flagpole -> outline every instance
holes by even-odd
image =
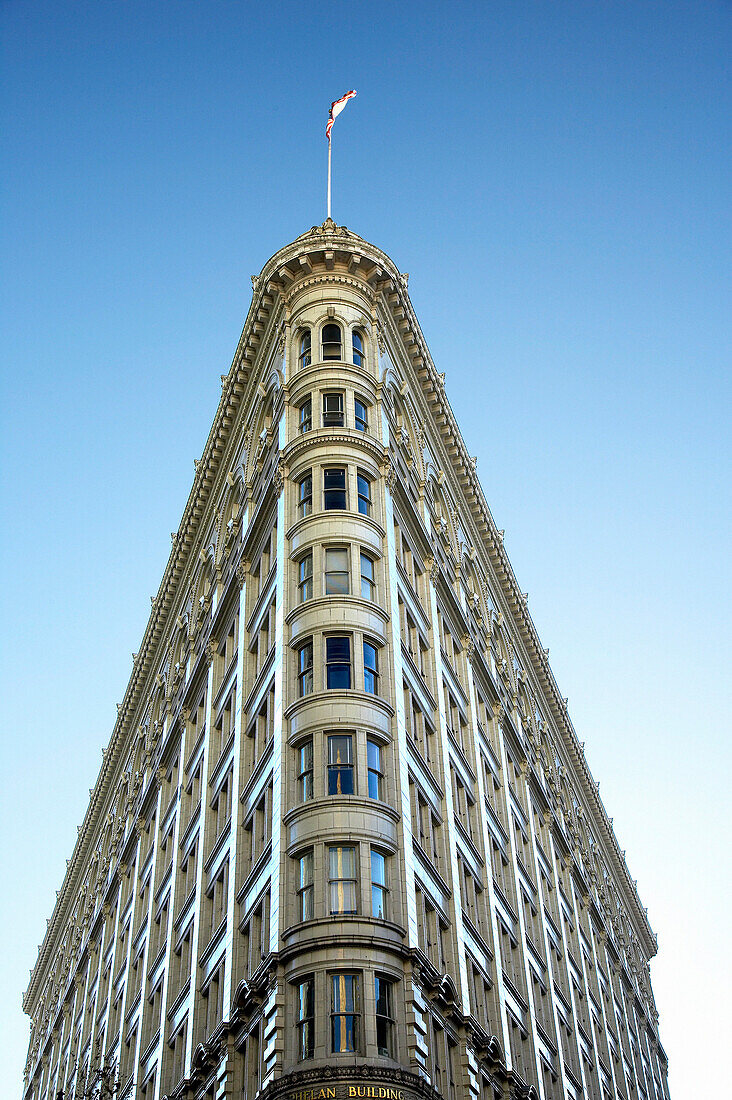
[[[329,220],[331,217],[331,138],[328,134],[328,164],[327,187],[327,216]]]

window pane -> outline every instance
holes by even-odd
[[[370,493],[370,483],[369,479],[359,472],[357,476],[358,494],[358,509],[361,514],[370,515],[371,500]]]
[[[328,795],[349,795],[354,793],[354,774],[351,736],[334,735],[328,737]]]
[[[301,802],[313,798],[313,747],[312,740],[309,740],[300,747],[299,754],[299,771],[300,793]]]
[[[330,468],[324,470],[324,508],[329,509],[346,509],[346,472],[344,468]]]
[[[377,672],[377,652],[376,647],[365,641],[363,645],[364,665],[364,687],[365,691],[376,694],[378,677]]]
[[[302,335],[300,341],[299,357],[300,365],[303,367],[310,365],[311,359],[311,335],[310,330],[306,330]]]
[[[363,350],[363,341],[361,335],[355,330],[352,335],[353,361],[355,365],[362,366],[364,361]]]
[[[348,549],[337,549],[327,549],[325,559],[325,594],[349,594],[349,578]]]
[[[372,848],[371,853],[371,872],[372,882],[382,886],[386,886],[385,873],[385,856]]]
[[[323,395],[323,422],[324,426],[343,426],[344,422],[344,394],[339,392],[337,393],[327,393]]]
[[[367,429],[367,406],[360,400],[356,397],[355,402],[355,421],[354,421],[356,429],[365,432]]]
[[[356,895],[356,884],[349,881],[339,881],[332,881],[330,885],[331,892],[330,905],[330,910],[331,914],[354,914],[357,912]]]
[[[350,637],[329,637],[326,642],[327,687],[334,689],[346,689],[351,687],[350,644]]]
[[[370,739],[367,743],[368,786],[368,793],[370,798],[379,799],[381,796],[381,749],[379,745]]]
[[[314,1052],[314,979],[309,979],[298,986],[298,1018],[299,1040],[299,1059],[303,1060],[312,1057]]]
[[[390,1019],[392,1014],[391,1011],[391,1000],[392,982],[377,976],[375,980],[375,992],[376,1012]]]
[[[376,1026],[378,1054],[388,1057],[391,1053],[392,1009],[392,982],[377,976],[375,980]]]
[[[357,1049],[358,980],[356,975],[340,975],[332,975],[332,1048],[335,1053],[354,1051]]]
[[[310,431],[312,427],[312,404],[311,399],[307,399],[300,407],[300,431],[304,433]]]
[[[361,551],[360,560],[361,582],[361,597],[368,600],[373,600],[374,596],[374,561],[366,554]]]
[[[341,332],[340,327],[336,324],[326,324],[322,331],[323,359],[326,360],[341,359]]]
[[[329,468],[324,471],[324,486],[326,489],[337,488],[345,488],[345,468]]]
[[[329,874],[332,879],[341,878],[355,878],[355,848],[338,846],[329,848]]]
[[[299,584],[300,602],[304,601],[312,597],[312,575],[313,569],[312,558],[312,554],[308,554],[300,561],[299,568]]]
[[[354,793],[354,782],[353,767],[350,765],[330,765],[328,769],[328,795],[350,795]]]
[[[312,510],[312,476],[309,474],[299,482],[299,508],[301,516],[308,515]]]
[[[352,737],[349,735],[333,735],[328,737],[328,743],[329,763],[353,763],[352,750]]]
[[[312,669],[313,657],[312,643],[310,642],[302,646],[298,652],[300,696],[312,692],[313,688],[313,673]]]

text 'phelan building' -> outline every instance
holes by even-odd
[[[407,280],[384,253],[329,219],[277,253],[254,281],[252,304],[204,451],[83,825],[23,1003],[32,1021],[24,1100],[106,1097],[292,1100],[495,1100],[504,1098],[660,1100],[669,1096],[647,963],[657,946],[582,753],[407,294]]]

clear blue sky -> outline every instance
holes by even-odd
[[[660,941],[652,972],[675,1096],[713,1094],[729,1032],[729,895],[729,609],[730,217],[730,3],[621,0],[409,3],[27,2],[5,0],[0,9],[3,57],[3,457],[2,862],[5,890],[1,911],[3,1089],[18,1096],[28,1034],[19,1001],[93,785],[167,556],[250,300],[250,278],[279,247],[324,218],[327,107],[349,87],[359,91],[334,129],[333,217],[386,250],[410,278],[411,296],[486,492],[581,739]]]

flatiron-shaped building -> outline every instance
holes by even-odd
[[[79,836],[23,1002],[32,1023],[23,1100],[93,1097],[208,1100],[497,1100],[503,1098],[661,1100],[669,1096],[648,967],[656,944],[487,504],[408,297],[407,279],[381,250],[328,219],[277,253],[254,280],[252,303],[195,478]]]

